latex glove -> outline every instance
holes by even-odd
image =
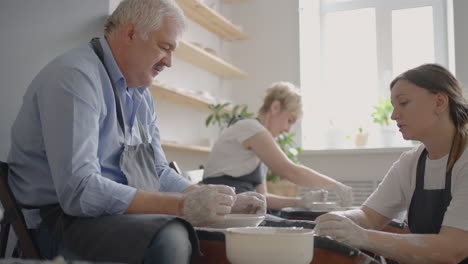
[[[368,240],[367,231],[363,228],[354,223],[353,221],[339,213],[328,213],[318,217],[315,221],[316,225],[314,229],[317,235],[322,236],[328,236],[336,240],[357,248],[362,248],[366,244]]]
[[[235,201],[234,205],[231,210],[231,213],[256,214],[265,215],[266,213],[266,200],[265,196],[259,193],[255,192],[245,192],[237,195],[236,201]]]
[[[298,207],[309,209],[313,209],[313,202],[325,202],[328,196],[328,191],[323,189],[320,190],[314,191],[309,191],[305,193],[303,193],[297,203]]]
[[[232,187],[221,185],[203,185],[198,188],[191,191],[185,194],[182,212],[182,216],[194,226],[205,226],[215,221],[220,216],[229,214],[236,198],[236,195]]]
[[[337,195],[338,201],[339,206],[344,207],[348,207],[352,205],[353,201],[353,196],[352,187],[345,185],[341,183],[338,183],[329,190],[331,190]]]

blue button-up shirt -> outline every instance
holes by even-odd
[[[150,93],[146,87],[128,88],[125,79],[119,69],[106,40],[101,37],[100,41],[104,52],[104,62],[109,72],[109,76],[89,44],[74,49],[58,57],[44,67],[32,82],[23,99],[23,104],[11,130],[12,144],[8,159],[10,167],[9,183],[18,201],[22,204],[30,206],[41,206],[59,203],[67,214],[78,216],[93,216],[123,214],[126,210],[136,194],[136,189],[127,185],[127,179],[118,165],[124,142],[131,145],[141,143],[140,133],[135,117],[141,121],[154,150],[156,171],[160,177],[160,191],[169,192],[181,192],[192,184],[169,168],[160,143],[160,137],[152,98]],[[117,120],[115,99],[111,83],[115,86],[123,107],[126,131],[124,136]],[[35,228],[41,221],[37,209],[23,210],[29,228]]]

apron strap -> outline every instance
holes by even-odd
[[[137,115],[136,117],[139,129],[140,135],[142,142],[142,143],[146,144],[149,143],[149,138],[146,132],[143,128],[143,126],[139,118],[138,117]]]
[[[105,64],[104,63],[104,54],[103,49],[100,43],[99,38],[93,38],[90,42],[91,46],[96,54],[100,60],[105,69],[111,83],[112,89],[113,87],[114,96],[116,104],[116,109],[118,121],[123,133],[125,138],[125,125],[122,112],[123,112],[118,94],[113,82],[110,80],[110,76],[111,76]]]
[[[450,203],[452,198],[451,193],[451,170],[447,171],[445,175],[446,181],[445,187],[442,189],[428,190],[424,189],[425,173],[427,155],[427,151],[425,148],[419,157],[416,170],[416,182],[414,191],[411,200],[407,215],[409,228],[412,233],[425,234],[436,234],[440,231],[446,210]]]

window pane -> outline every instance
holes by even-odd
[[[304,143],[306,148],[335,148],[343,147],[346,135],[357,131],[358,127],[369,123],[372,106],[376,101],[378,91],[377,86],[377,66],[375,8],[369,8],[352,10],[329,13],[324,17],[324,32],[322,74],[322,87],[311,87],[315,92],[309,97],[312,105],[308,107],[311,113],[304,122]]]
[[[393,65],[393,75],[395,76],[409,69],[424,63],[430,63],[435,62],[433,15],[433,10],[431,6],[423,7],[407,9],[395,10],[392,13],[392,43]]]
[[[325,3],[338,3],[347,2],[351,2],[354,0],[324,0]]]

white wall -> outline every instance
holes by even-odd
[[[467,89],[468,85],[468,30],[466,30],[466,25],[468,25],[468,17],[466,14],[468,10],[468,1],[464,0],[453,0],[454,31],[455,49],[455,59],[456,75],[457,77]]]
[[[396,148],[392,149],[373,149],[351,150],[308,151],[300,156],[301,163],[320,172],[338,179],[346,181],[360,180],[363,181],[380,181],[385,175],[387,171],[391,166],[399,157],[403,151],[408,150],[407,148]]]
[[[78,1],[68,0],[43,0],[39,1],[21,0],[1,0],[0,5],[0,88],[0,160],[6,160],[7,154],[10,147],[10,129],[21,105],[22,97],[33,78],[43,66],[56,56],[73,47],[87,41],[94,36],[101,35],[103,22],[107,11],[107,1],[83,0]]]
[[[266,90],[271,83],[278,81],[288,81],[298,85],[300,80],[299,71],[299,37],[298,0],[255,0],[240,4],[232,5],[232,8],[229,10],[234,21],[240,21],[244,31],[251,37],[248,40],[227,44],[231,52],[232,61],[250,74],[249,78],[232,82],[233,100],[238,103],[246,103],[252,111],[256,112],[260,106]]]

